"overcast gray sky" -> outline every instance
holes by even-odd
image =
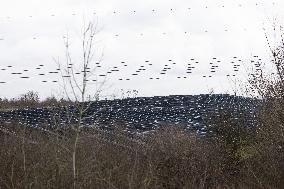
[[[98,58],[103,52],[102,68],[98,69],[98,74],[102,74],[116,65],[120,70],[107,79],[108,86],[105,93],[108,94],[119,93],[120,89],[134,89],[139,91],[139,96],[145,96],[179,94],[192,94],[207,93],[213,89],[217,93],[231,92],[234,87],[232,79],[244,78],[245,73],[241,65],[236,77],[228,79],[227,75],[233,75],[233,69],[230,63],[235,55],[244,62],[248,62],[255,54],[266,60],[268,52],[263,28],[272,29],[273,19],[277,17],[277,23],[283,23],[283,13],[284,1],[278,0],[145,0],[53,0],[47,1],[39,0],[0,0],[0,82],[7,82],[1,84],[0,97],[13,97],[31,90],[37,91],[43,96],[56,95],[60,93],[59,85],[50,81],[59,79],[59,77],[48,73],[58,67],[52,58],[58,57],[63,61],[64,54],[63,37],[67,32],[70,37],[73,60],[80,64],[80,33],[84,20],[96,20],[100,29],[95,42]],[[24,68],[30,70],[23,75],[28,75],[31,79],[20,79],[20,76],[11,73],[23,72]],[[143,64],[147,70],[135,77],[131,75]],[[166,75],[159,75],[166,63],[172,68]],[[185,74],[188,63],[192,63],[195,67],[190,75]],[[214,74],[210,72],[210,64],[212,62],[219,66]],[[118,81],[119,78],[131,78],[131,81]],[[121,61],[125,61],[129,66],[121,67]],[[273,41],[273,31],[267,31]],[[39,76],[38,73],[46,73],[46,76]],[[40,69],[36,69],[41,64],[45,65]],[[150,77],[161,79],[149,80]],[[145,63],[147,59],[152,66]],[[48,83],[41,83],[46,79]],[[196,60],[191,62],[192,57]],[[218,60],[213,60],[214,56]]]

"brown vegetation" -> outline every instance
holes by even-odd
[[[282,188],[284,179],[283,160],[283,144],[278,144],[273,140],[279,141],[273,136],[264,136],[262,132],[250,139],[241,141],[236,137],[228,138],[231,129],[227,126],[227,131],[217,137],[204,139],[191,134],[175,127],[167,126],[145,136],[137,136],[130,138],[118,130],[109,135],[94,128],[80,131],[77,144],[76,171],[76,188],[83,188]],[[64,131],[64,135],[59,130],[48,133],[33,129],[21,128],[14,123],[4,124],[1,128],[2,132],[5,127],[7,132],[1,134],[0,140],[0,184],[1,188],[73,188],[73,164],[72,160],[73,142],[77,135],[74,130]],[[243,137],[243,133],[235,136]]]
[[[73,102],[63,99],[61,99],[59,100],[53,96],[47,98],[43,100],[40,100],[38,92],[30,91],[26,93],[19,96],[20,97],[10,99],[4,98],[0,98],[0,110],[3,111],[15,109],[31,108],[42,107],[46,107],[63,106],[67,105],[72,103]]]

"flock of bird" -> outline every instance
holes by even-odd
[[[0,84],[4,85],[15,81],[15,79],[39,81],[42,83],[56,83],[60,82],[62,78],[79,77],[86,72],[91,76],[87,78],[86,82],[97,82],[106,77],[113,81],[128,81],[136,79],[151,80],[161,80],[167,77],[173,77],[177,79],[190,79],[192,75],[198,75],[203,78],[213,79],[215,75],[233,78],[238,76],[241,71],[243,63],[247,62],[240,57],[235,56],[230,59],[232,61],[224,60],[214,57],[207,62],[199,61],[195,58],[189,58],[183,62],[175,61],[174,58],[169,59],[162,62],[156,62],[149,60],[142,60],[143,63],[139,65],[134,65],[129,61],[125,60],[117,61],[118,63],[109,68],[104,62],[99,62],[95,63],[88,68],[84,70],[78,65],[69,64],[67,68],[62,69],[72,69],[73,75],[67,74],[60,68],[50,69],[50,66],[39,64],[32,68],[18,68],[14,65],[8,65],[0,64]],[[203,9],[218,8],[224,8],[235,6],[238,8],[244,8],[247,6],[264,7],[264,1],[256,1],[254,2],[247,2],[239,3],[235,2],[234,5],[222,4],[206,5],[187,7],[182,8],[190,14],[195,10],[203,11]],[[111,15],[120,15],[131,14],[127,16],[133,16],[141,13],[145,13],[156,15],[158,16],[160,12],[171,14],[183,12],[182,10],[169,7],[165,9],[153,8],[144,11],[138,10],[113,10],[108,13]],[[252,62],[257,69],[259,69],[259,62],[262,61],[258,56],[254,56]],[[13,16],[7,16],[0,18],[0,20],[5,19],[9,21],[13,20]],[[0,30],[0,43],[5,40],[9,40],[9,36],[6,35],[7,39],[2,36]],[[53,17],[55,18],[61,16],[54,13],[52,13],[47,17]],[[72,12],[69,16],[79,16],[79,13]],[[29,15],[25,17],[32,19],[37,16]],[[220,29],[227,32],[229,31],[227,27]],[[33,36],[34,41],[41,36]],[[204,32],[208,33],[211,29],[205,29]],[[166,35],[168,32],[161,32],[162,35]],[[159,66],[160,72],[154,69]],[[275,2],[271,1],[271,5],[275,5]],[[93,14],[99,14],[96,10]],[[183,31],[186,35],[189,31]],[[113,34],[117,37],[121,34]],[[97,71],[92,72],[93,68]],[[139,34],[142,36],[145,34],[141,33]],[[179,72],[182,68],[183,72]]]
[[[225,4],[214,4],[213,6],[207,5],[202,5],[201,3],[201,6],[192,6],[188,7],[184,6],[184,9],[188,11],[191,11],[195,9],[196,8],[200,9],[201,8],[205,9],[216,8],[225,8],[229,6]],[[245,8],[246,6],[250,6],[259,7],[264,6],[264,3],[268,3],[261,0],[257,0],[253,2],[243,3],[245,2],[241,3],[235,2],[235,3],[234,7],[237,8],[237,7],[241,8]],[[109,11],[113,14],[118,14],[125,13],[136,14],[140,12],[137,10],[128,10],[124,11],[118,10],[111,10],[113,11]],[[153,9],[148,9],[148,12],[157,13],[162,9],[156,8],[151,8]],[[171,13],[178,11],[182,10],[181,9],[175,10],[177,9],[173,8],[169,7],[167,10]],[[274,6],[276,5],[275,1],[269,1],[270,5]],[[72,12],[71,15],[74,16],[78,15],[76,12]],[[55,17],[57,16],[55,15],[57,14],[53,13],[48,16]],[[27,17],[31,18],[35,17],[33,15],[28,15]],[[11,16],[6,16],[7,19],[11,19],[13,17]],[[93,14],[98,14],[98,12],[94,10]],[[232,4],[229,5],[232,6]]]
[[[182,11],[181,9],[171,8],[170,7],[165,10],[165,9],[154,8],[142,11],[134,10],[115,10],[109,11],[109,14],[111,14],[115,16],[123,15],[127,13],[131,16],[135,16],[136,14],[143,13],[147,13],[155,15],[158,15],[159,12],[168,12],[168,14],[179,13]],[[225,4],[216,4],[213,6],[208,5],[196,6],[188,7],[184,7],[184,10],[189,13],[187,14],[192,14],[192,11],[196,10],[201,11],[205,11],[211,8],[224,8],[224,9],[228,7],[232,8],[232,7],[231,3],[230,6]],[[256,8],[266,8],[267,4],[264,4],[264,1],[261,0],[253,2],[249,2],[248,4],[244,3],[235,3],[235,8],[244,8],[249,6],[251,7],[252,6]],[[61,14],[51,13],[53,14],[46,15],[46,17],[56,18],[61,16]],[[2,18],[3,19],[7,21],[11,21],[13,18],[13,16],[2,16],[4,17],[0,17],[0,22]],[[27,16],[22,16],[23,19],[25,17],[31,19],[37,17],[33,15],[25,15]],[[69,13],[72,17],[81,15],[75,12]],[[92,14],[95,15],[100,15],[99,11],[93,11]],[[226,27],[220,30],[222,31],[227,32],[230,30]],[[272,0],[269,5],[276,6],[276,3]],[[204,29],[203,31],[204,33],[208,33],[211,31],[208,29]],[[5,39],[5,38],[0,34],[0,41],[6,40]],[[121,34],[117,33],[112,35],[116,36],[114,37],[119,37],[120,35]],[[183,31],[183,34],[187,34],[186,35],[190,33],[189,31]],[[164,31],[165,32],[161,32],[161,35],[165,35],[168,33]],[[140,33],[136,35],[144,36],[144,33]],[[39,37],[34,35],[33,39],[38,39]],[[246,30],[246,28],[243,29]]]
[[[147,80],[160,80],[167,77],[173,77],[177,79],[190,79],[193,74],[205,78],[213,78],[215,75],[233,78],[238,76],[238,73],[244,69],[244,65],[247,61],[235,56],[231,58],[231,61],[222,61],[214,56],[209,62],[210,63],[201,62],[193,58],[189,58],[187,62],[177,62],[172,59],[166,60],[166,63],[162,64],[158,62],[151,62],[150,60],[146,60],[139,65],[134,65],[126,61],[121,61],[116,65],[110,67],[102,62],[97,62],[84,69],[78,65],[71,64],[66,67],[47,69],[47,66],[43,64],[38,65],[33,68],[27,69],[20,69],[13,65],[0,66],[0,83],[4,84],[9,83],[12,77],[14,83],[15,79],[30,80],[35,80],[44,83],[49,83],[47,82],[55,83],[60,82],[62,78],[68,78],[72,77],[77,78],[86,73],[88,77],[86,82],[96,82],[101,80],[107,78],[111,81],[129,81],[134,79]],[[253,56],[251,60],[248,63],[255,67],[257,71],[261,69],[260,67],[262,59],[257,56]],[[153,66],[160,66],[160,71],[156,71]],[[69,74],[66,73],[66,69],[69,69]],[[129,69],[125,69],[130,66],[132,67]],[[196,72],[197,69],[202,71]],[[178,74],[175,70],[179,70]],[[185,71],[181,71],[182,68]]]

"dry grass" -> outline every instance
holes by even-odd
[[[95,129],[90,129],[80,132],[77,147],[76,165],[77,169],[76,188],[281,188],[283,184],[283,152],[278,151],[278,147],[272,148],[270,141],[254,138],[260,142],[254,142],[244,148],[242,145],[239,150],[244,154],[237,160],[232,157],[232,147],[219,138],[206,139],[198,137],[173,127],[168,126],[146,136],[129,137],[118,131],[112,134],[105,134]],[[72,160],[73,142],[76,134],[73,130],[65,131],[65,135],[53,133],[47,134],[37,130],[20,128],[14,124],[2,126],[17,134],[1,134],[0,143],[0,188],[73,188]]]

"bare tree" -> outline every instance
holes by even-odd
[[[268,33],[264,29],[266,39],[270,52],[271,61],[267,62],[263,62],[262,60],[257,61],[257,68],[251,68],[249,75],[248,82],[250,85],[249,89],[255,93],[258,96],[263,99],[272,98],[276,97],[277,98],[284,98],[284,36],[283,27],[274,25],[272,30],[275,32],[280,33],[276,42],[272,44],[268,36]]]
[[[82,58],[79,64],[74,62],[73,61],[70,50],[70,38],[68,35],[64,37],[65,55],[65,60],[66,61],[62,62],[58,59],[53,59],[57,64],[61,74],[63,91],[67,99],[75,106],[76,112],[67,110],[68,116],[68,122],[70,126],[72,118],[76,120],[75,124],[72,124],[72,130],[75,131],[75,137],[73,143],[72,155],[73,167],[73,188],[76,189],[76,181],[78,177],[78,172],[76,164],[76,156],[80,134],[83,124],[84,119],[83,115],[90,107],[94,100],[98,100],[101,92],[106,80],[105,76],[102,81],[92,81],[92,84],[96,84],[96,88],[92,90],[88,88],[90,84],[89,78],[96,75],[96,70],[95,57],[96,53],[95,44],[95,36],[99,31],[97,22],[88,22],[88,24],[84,24],[82,32],[81,46],[82,54]],[[102,54],[96,62],[98,65],[102,60]]]
[[[262,166],[262,160],[259,160],[260,169],[266,172],[277,172],[277,176],[279,174],[283,181],[283,169],[279,160],[283,160],[284,138],[284,66],[284,39],[283,26],[275,24],[273,26],[273,32],[275,40],[273,43],[266,30],[264,30],[267,43],[270,53],[270,61],[264,61],[258,58],[258,61],[253,63],[256,64],[256,68],[252,69],[248,80],[249,86],[248,90],[250,90],[254,93],[256,97],[260,98],[257,119],[258,122],[256,136],[256,144],[253,149],[257,150],[262,158],[269,154],[268,163],[269,167]],[[258,169],[254,170],[251,167],[251,171],[259,181],[261,176],[257,176]]]

